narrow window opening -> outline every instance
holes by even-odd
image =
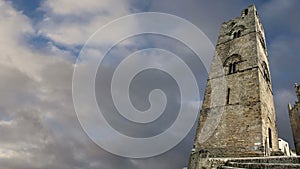
[[[233,63],[232,65],[232,69],[233,73],[236,73],[236,63]]]
[[[234,32],[233,37],[233,38],[237,38],[237,32]]]
[[[229,66],[229,73],[227,74],[232,74],[237,72],[236,67],[237,63],[235,61],[234,63],[230,63]]]
[[[261,38],[260,39],[261,44],[265,51],[266,48],[264,40]]]
[[[230,88],[228,88],[227,93],[227,97],[226,104],[229,104],[230,102]]]
[[[244,14],[247,15],[248,15],[248,9],[245,9]]]
[[[268,82],[270,82],[270,80],[266,72],[264,72],[264,79]]]
[[[272,148],[272,132],[270,128],[268,129],[269,141],[269,147]]]
[[[264,61],[262,66],[263,68],[263,76],[267,83],[268,82],[269,83],[270,82],[270,78],[268,68],[265,62]]]
[[[229,70],[228,74],[231,74],[232,72],[232,67],[233,69],[232,64],[231,62],[229,65]]]
[[[241,36],[241,32],[240,29],[237,33],[237,37],[240,37]]]

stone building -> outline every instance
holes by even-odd
[[[278,151],[278,133],[276,123],[276,116],[274,106],[272,86],[270,75],[267,49],[266,46],[264,30],[254,5],[251,5],[242,11],[241,16],[223,23],[221,29],[216,47],[215,55],[213,59],[209,76],[207,82],[205,94],[194,144],[194,149],[190,158],[189,169],[197,169],[201,164],[201,158],[206,157],[240,157],[267,156]]]
[[[300,85],[297,85],[296,83],[295,87],[298,100],[293,107],[289,104],[289,113],[291,125],[292,131],[293,133],[295,146],[297,155],[300,155]]]
[[[285,156],[292,156],[289,146],[289,143],[286,141],[280,138],[279,138],[278,142],[279,140],[279,149],[283,154]]]

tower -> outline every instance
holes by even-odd
[[[198,158],[209,156],[210,157],[225,157],[268,156],[273,152],[278,150],[278,133],[276,123],[276,117],[273,98],[272,85],[269,68],[268,55],[265,40],[264,30],[254,5],[250,5],[249,7],[243,10],[241,16],[224,23],[222,25],[217,44],[215,54],[208,79],[195,140],[193,151],[191,155],[189,169],[194,169],[198,164]]]
[[[297,85],[296,83],[295,88],[298,100],[293,107],[289,104],[289,113],[291,126],[293,134],[294,142],[296,150],[297,155],[300,155],[300,85]]]

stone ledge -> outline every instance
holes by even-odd
[[[199,166],[200,168],[203,167],[207,169],[246,169],[244,168],[253,169],[288,169],[286,168],[293,169],[300,169],[300,156],[294,157],[279,156],[273,157],[254,157],[232,158],[199,158],[198,161],[200,165]]]
[[[253,169],[298,169],[300,168],[300,164],[292,164],[276,163],[242,163],[234,162],[230,162],[226,164],[226,166],[235,167],[239,167]]]

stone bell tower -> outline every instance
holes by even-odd
[[[291,126],[293,134],[294,142],[297,155],[300,155],[300,85],[296,84],[295,83],[295,88],[298,100],[293,106],[290,103],[289,106],[289,113]]]
[[[272,86],[270,75],[268,58],[264,30],[254,5],[251,5],[242,11],[241,16],[223,23],[221,29],[216,47],[215,55],[212,64],[207,84],[198,126],[193,150],[190,160],[189,169],[193,169],[197,166],[199,158],[208,157],[232,157],[269,156],[273,152],[278,150],[278,133],[276,123],[276,116],[274,106]]]

